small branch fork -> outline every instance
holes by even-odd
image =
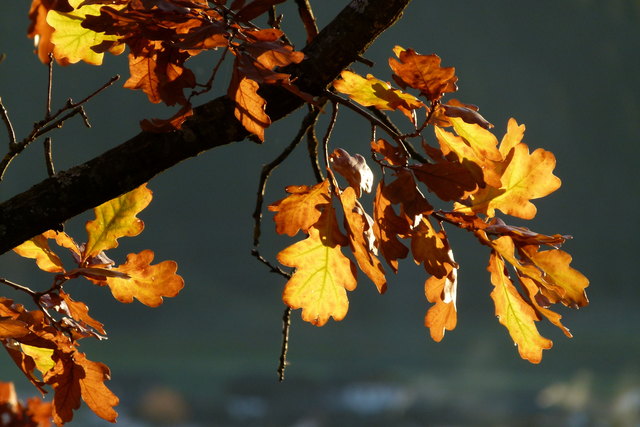
[[[115,83],[121,77],[118,75],[114,76],[107,82],[79,102],[74,102],[69,98],[64,106],[54,113],[51,112],[51,106],[53,67],[53,61],[50,57],[49,67],[46,102],[46,111],[44,119],[34,123],[33,129],[25,138],[18,142],[16,138],[14,129],[2,100],[0,98],[0,115],[7,129],[9,141],[9,151],[0,161],[0,182],[1,182],[8,167],[13,159],[18,155],[31,143],[41,136],[57,128],[61,128],[66,120],[76,115],[80,115],[85,125],[91,127],[83,105],[101,92]],[[45,141],[45,159],[49,175],[53,175],[53,166],[51,154],[51,139],[47,138],[49,142]]]

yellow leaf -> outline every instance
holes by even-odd
[[[48,239],[43,235],[38,235],[20,245],[13,249],[20,256],[27,258],[35,259],[39,268],[44,271],[54,273],[60,273],[65,271],[61,260],[50,248],[48,244]]]
[[[505,272],[504,259],[492,250],[489,263],[488,270],[491,274],[491,281],[494,286],[491,296],[495,304],[496,314],[500,323],[506,327],[515,343],[522,358],[537,364],[542,360],[542,351],[552,347],[552,341],[541,336],[536,328],[535,321],[538,320],[538,315],[532,306],[526,302],[518,292]]]
[[[542,149],[537,149],[530,154],[527,145],[523,143],[519,143],[510,151],[509,156],[502,162],[505,166],[501,178],[502,185],[499,189],[489,186],[480,189],[470,196],[468,203],[462,204],[456,203],[455,210],[459,212],[470,214],[484,213],[490,217],[495,216],[495,210],[498,209],[507,214],[525,219],[531,219],[535,217],[537,210],[530,200],[543,197],[558,189],[561,184],[561,180],[552,173],[556,162],[554,155],[550,152]]]
[[[55,29],[50,40],[54,45],[54,56],[62,64],[76,63],[81,60],[93,65],[102,65],[104,53],[96,53],[91,48],[107,41],[118,41],[119,36],[98,32],[82,27],[82,23],[87,15],[100,15],[101,4],[78,7],[83,0],[69,0],[69,4],[76,10],[65,13],[52,10],[47,14],[47,23]],[[124,44],[110,51],[115,54],[120,54],[124,49]],[[126,5],[109,5],[118,10]]]
[[[106,277],[105,280],[115,298],[120,302],[129,303],[135,298],[147,306],[154,307],[161,305],[164,297],[175,297],[184,286],[183,278],[176,274],[177,264],[173,261],[165,261],[151,266],[154,256],[153,250],[145,250],[137,254],[128,254],[126,263],[111,270],[123,273],[130,277]]]
[[[351,99],[364,106],[373,106],[378,109],[383,110],[401,110],[411,121],[412,117],[410,110],[421,108],[425,105],[414,96],[397,89],[392,88],[390,84],[376,78],[370,74],[364,78],[357,74],[347,70],[343,70],[341,74],[342,79],[334,81],[333,86],[337,90],[348,95]]]
[[[144,229],[144,223],[135,216],[148,205],[152,198],[152,192],[144,184],[132,191],[99,206],[94,209],[96,219],[86,223],[86,228],[88,235],[88,240],[83,253],[83,261],[96,256],[102,251],[117,247],[118,245],[117,239],[124,236],[136,236]]]
[[[331,316],[337,321],[343,320],[348,310],[348,302],[346,291],[354,290],[357,284],[355,274],[355,267],[350,259],[344,256],[338,243],[340,234],[335,221],[335,213],[328,207],[324,215],[317,224],[309,229],[309,237],[286,248],[278,254],[277,259],[282,264],[296,269],[293,275],[286,285],[283,294],[283,299],[286,304],[295,309],[302,308],[302,319],[318,326],[323,326]]]
[[[498,149],[498,142],[494,134],[478,124],[465,122],[462,118],[454,118],[452,116],[449,120],[458,136],[462,137],[480,158],[495,161],[501,161],[503,156]]]
[[[56,365],[52,358],[53,353],[55,349],[37,347],[21,343],[20,345],[23,353],[29,356],[34,360],[36,367],[43,375]]]

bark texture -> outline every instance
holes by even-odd
[[[133,189],[180,162],[215,147],[243,140],[249,135],[233,115],[234,103],[226,97],[220,97],[196,108],[193,115],[184,125],[182,130],[165,134],[141,133],[116,147],[85,163],[61,172],[0,204],[0,255],[25,241],[83,212]],[[340,13],[305,49],[306,60],[286,70],[298,78],[297,82],[302,90],[317,96],[383,32],[395,23],[411,0],[352,0]],[[302,101],[289,92],[276,87],[265,87],[261,92],[267,102],[267,113],[274,122],[286,116],[302,105]]]

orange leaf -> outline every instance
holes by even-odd
[[[258,94],[259,85],[256,81],[248,78],[239,70],[238,61],[236,60],[233,70],[231,81],[229,85],[227,93],[230,99],[235,101],[235,106],[234,115],[241,123],[247,131],[255,135],[262,143],[264,140],[264,130],[272,123],[265,111],[267,101]]]
[[[417,179],[426,184],[430,191],[434,192],[440,199],[447,201],[460,199],[466,193],[477,189],[477,182],[472,173],[464,166],[458,162],[440,161],[434,164],[428,163],[410,167]]]
[[[446,275],[440,278],[433,276],[428,279],[425,283],[425,294],[429,302],[435,303],[427,312],[424,322],[425,326],[429,328],[431,337],[434,341],[439,342],[443,339],[446,330],[452,331],[456,327],[457,321],[456,296],[457,292],[457,269],[452,267],[452,265],[448,263],[444,265],[447,271]]]
[[[446,236],[443,230],[437,232],[427,217],[422,217],[417,226],[413,228],[412,233],[411,248],[414,259],[417,264],[423,264],[428,273],[438,278],[442,278],[446,276],[451,269],[447,266],[457,267],[457,264],[453,261],[449,244]]]
[[[137,254],[128,254],[126,263],[113,269],[118,272],[125,273],[130,278],[114,277],[107,277],[105,280],[115,298],[120,302],[129,303],[135,298],[147,306],[156,307],[162,304],[164,297],[175,297],[184,286],[183,278],[176,274],[177,264],[173,261],[165,261],[151,266],[154,256],[153,250],[145,250]]]
[[[110,249],[118,246],[117,239],[124,236],[136,236],[144,229],[144,223],[135,216],[144,209],[150,202],[152,198],[152,192],[144,184],[140,187],[103,204],[93,209],[97,219],[87,222],[86,227],[88,235],[88,240],[83,253],[83,262],[92,257],[96,257],[101,251]]]
[[[490,256],[488,270],[491,274],[491,281],[494,286],[491,296],[495,303],[496,315],[501,323],[506,327],[515,343],[522,358],[537,364],[542,360],[542,351],[552,347],[552,341],[541,336],[538,331],[535,324],[538,317],[533,307],[523,299],[514,286],[506,273],[504,260],[493,250]]]
[[[408,254],[408,248],[398,240],[398,236],[407,236],[410,230],[409,225],[406,220],[396,214],[389,199],[386,194],[385,185],[382,180],[378,185],[374,202],[374,234],[378,243],[381,254],[396,274],[398,270],[398,259],[405,258]]]
[[[171,117],[167,119],[159,119],[155,118],[151,119],[145,119],[141,121],[141,127],[144,131],[156,133],[165,133],[180,129],[182,125],[189,117],[193,115],[193,111],[190,104],[187,103]]]
[[[371,141],[371,149],[376,152],[382,155],[387,162],[391,165],[396,166],[405,166],[408,162],[408,157],[407,153],[400,148],[393,145],[387,141],[383,139],[379,139],[376,141]]]
[[[27,334],[29,331],[27,324],[19,320],[3,318],[0,318],[0,339],[18,338]]]
[[[60,296],[67,306],[70,316],[77,321],[82,322],[90,326],[94,329],[101,334],[105,335],[106,333],[103,327],[104,325],[100,322],[92,318],[88,313],[89,309],[85,303],[78,301],[74,301],[69,295],[62,291],[60,291]]]
[[[309,237],[286,248],[277,255],[278,261],[282,264],[296,269],[293,275],[286,285],[283,294],[283,301],[293,309],[302,308],[302,319],[317,326],[323,326],[331,316],[337,321],[343,320],[347,312],[349,303],[346,292],[354,290],[357,284],[355,267],[351,261],[343,255],[340,246],[341,235],[338,229],[335,219],[335,213],[329,204],[324,214],[317,224],[309,229]]]
[[[20,256],[27,258],[35,259],[39,268],[44,271],[54,273],[60,273],[65,271],[61,260],[49,247],[47,238],[43,235],[38,235],[20,245],[13,249]]]
[[[495,210],[498,209],[507,214],[525,219],[531,219],[535,217],[537,210],[530,200],[543,197],[558,189],[561,184],[561,180],[552,173],[556,162],[552,153],[542,149],[536,149],[531,155],[526,144],[520,142],[512,149],[507,157],[503,162],[505,166],[501,178],[502,186],[498,189],[488,186],[473,193],[465,204],[456,204],[454,210],[465,213],[482,213],[491,217],[495,216]]]
[[[395,172],[396,180],[384,187],[384,194],[392,204],[401,204],[403,214],[407,216],[412,224],[415,223],[418,216],[427,215],[433,211],[433,208],[418,188],[413,175],[407,170],[400,169]]]
[[[458,79],[455,75],[455,68],[451,67],[444,68],[440,66],[441,60],[439,56],[434,54],[430,55],[422,55],[418,54],[412,49],[405,50],[397,45],[394,50],[400,61],[393,58],[389,58],[389,64],[395,74],[393,77],[403,89],[408,86],[418,90],[431,101],[439,100],[444,93],[453,92],[457,90],[456,83]]]
[[[343,70],[341,74],[342,79],[336,80],[333,83],[334,88],[340,92],[348,95],[351,99],[364,106],[372,106],[380,110],[399,110],[413,121],[413,117],[411,110],[417,109],[425,106],[422,102],[413,96],[397,89],[393,89],[389,83],[380,80],[369,74],[364,78],[357,74],[347,70]]]
[[[535,307],[536,311],[543,315],[553,324],[562,330],[567,337],[571,338],[572,336],[568,328],[565,327],[560,321],[562,317],[561,315],[549,309],[542,306],[537,302],[537,298],[540,293],[540,289],[533,279],[528,277],[518,274],[520,280],[527,290],[531,304]]]
[[[365,231],[370,227],[361,206],[357,201],[355,192],[352,187],[347,187],[339,197],[342,204],[344,214],[349,238],[355,259],[361,269],[373,282],[380,293],[385,293],[387,284],[384,270],[381,263],[372,252],[368,240],[365,235]]]
[[[539,268],[544,272],[544,281],[552,284],[561,289],[561,302],[566,305],[573,308],[583,307],[589,304],[585,291],[589,284],[589,280],[577,270],[569,266],[572,260],[571,255],[559,249],[551,250],[529,253],[528,254],[529,259]]]
[[[92,411],[100,417],[110,422],[115,422],[118,414],[113,408],[119,403],[118,397],[107,388],[104,383],[106,380],[110,380],[110,371],[107,366],[99,362],[94,362],[87,359],[83,353],[76,352],[74,355],[74,362],[83,369],[84,375],[78,379],[82,398]]]
[[[312,225],[318,221],[321,215],[321,210],[327,206],[330,202],[329,189],[329,181],[326,180],[311,187],[305,185],[299,186],[289,186],[285,189],[289,196],[270,205],[267,209],[277,212],[274,218],[277,233],[293,236],[300,230],[306,233]]]

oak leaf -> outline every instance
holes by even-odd
[[[401,208],[401,213],[407,216],[412,224],[415,224],[419,216],[430,214],[433,210],[433,206],[428,202],[418,187],[412,174],[408,170],[400,169],[395,172],[396,179],[392,182],[384,186],[385,195],[392,204],[400,204]]]
[[[552,173],[556,163],[554,155],[550,152],[539,148],[530,154],[527,145],[523,143],[517,143],[503,162],[504,167],[501,177],[501,185],[499,189],[489,186],[481,189],[470,195],[469,199],[463,204],[456,203],[454,210],[465,213],[482,213],[491,217],[495,216],[495,210],[498,209],[507,214],[525,219],[531,219],[535,217],[537,210],[530,200],[543,197],[558,189],[561,184],[561,180]]]
[[[104,53],[98,53],[90,48],[106,41],[117,41],[120,36],[108,35],[82,27],[82,22],[87,15],[96,15],[100,13],[101,5],[89,5],[78,7],[83,0],[69,0],[69,4],[75,9],[69,12],[60,12],[52,9],[47,15],[47,23],[55,29],[50,40],[55,46],[53,51],[56,59],[63,65],[77,62],[81,60],[93,65],[102,65]],[[123,53],[124,44],[116,44],[110,51],[115,54]],[[122,8],[115,4],[114,8]]]
[[[86,227],[88,235],[88,240],[83,252],[84,261],[91,257],[96,257],[102,251],[117,247],[118,245],[117,239],[126,236],[135,236],[142,232],[145,223],[135,216],[148,205],[152,198],[152,191],[143,184],[142,186],[103,204],[93,209],[97,219],[87,222]]]
[[[329,160],[334,170],[344,177],[352,188],[354,189],[357,197],[361,196],[363,191],[369,193],[371,192],[374,178],[372,172],[363,156],[356,153],[353,157],[345,150],[337,147],[329,157]]]
[[[391,87],[389,83],[380,80],[369,74],[364,78],[357,74],[347,70],[341,71],[341,79],[335,80],[333,83],[334,88],[340,92],[348,95],[354,101],[364,106],[372,106],[381,110],[399,110],[413,121],[413,116],[411,110],[417,109],[423,107],[423,103],[412,95]]]
[[[106,277],[105,282],[109,286],[114,297],[120,302],[129,303],[135,298],[147,306],[156,307],[162,304],[164,297],[175,297],[184,286],[183,278],[176,274],[177,264],[173,261],[165,261],[151,266],[154,256],[153,250],[144,250],[138,254],[128,254],[126,263],[114,268],[116,272],[125,273],[129,278],[117,277]]]
[[[458,79],[455,75],[455,68],[451,67],[440,67],[441,60],[439,56],[434,54],[430,55],[422,55],[418,54],[412,49],[404,49],[396,45],[394,51],[399,60],[392,58],[389,59],[389,65],[395,73],[393,77],[402,88],[411,87],[418,90],[431,101],[435,101],[440,99],[444,93],[455,92],[457,89],[456,83]]]
[[[64,272],[64,268],[62,262],[58,256],[50,249],[46,235],[38,235],[16,247],[12,250],[22,257],[35,259],[37,264],[40,269],[47,272],[56,273]]]
[[[437,278],[444,278],[451,270],[448,266],[457,268],[457,264],[452,260],[452,253],[444,230],[436,231],[427,217],[422,216],[418,224],[412,229],[411,238],[411,251],[416,264],[423,264],[426,271]]]
[[[380,154],[390,165],[397,166],[405,166],[408,161],[408,155],[402,148],[394,146],[394,145],[383,139],[379,139],[371,142],[371,149],[375,152]]]
[[[443,339],[446,330],[452,331],[456,327],[457,321],[457,310],[456,306],[457,286],[457,268],[453,268],[452,264],[446,263],[444,266],[447,272],[444,276],[439,278],[434,275],[425,281],[425,294],[428,301],[435,304],[430,307],[425,316],[424,323],[430,330],[430,336],[434,341],[439,342]]]
[[[478,188],[478,182],[472,173],[463,165],[456,161],[438,161],[435,163],[426,163],[410,167],[417,179],[424,183],[430,191],[434,193],[443,201],[458,200],[468,193],[474,191]]]
[[[506,327],[515,343],[522,358],[537,364],[542,360],[542,351],[552,347],[552,341],[541,336],[536,328],[535,321],[539,320],[534,308],[523,299],[516,289],[506,273],[504,261],[496,252],[492,251],[489,262],[488,270],[491,274],[491,281],[494,286],[491,296],[495,304],[496,314],[500,323]]]
[[[29,332],[28,325],[20,320],[8,318],[4,318],[0,316],[0,339],[18,338],[25,335]]]
[[[394,210],[392,204],[387,195],[386,186],[384,181],[380,181],[378,185],[374,201],[374,234],[378,243],[378,247],[383,257],[396,274],[398,270],[398,260],[404,258],[408,255],[409,249],[397,238],[409,236],[410,231],[410,227],[406,219],[398,215]]]
[[[247,131],[253,134],[262,142],[264,141],[264,131],[272,123],[265,111],[267,101],[258,94],[259,85],[256,81],[245,77],[239,70],[236,62],[227,94],[235,103],[234,114]]]
[[[477,124],[485,129],[489,129],[495,127],[479,113],[479,109],[477,106],[470,104],[465,104],[456,99],[450,99],[444,104],[437,104],[435,110],[431,112],[429,123],[441,127],[447,127],[452,126],[451,118],[460,118],[465,122],[471,124]]]
[[[365,234],[369,226],[364,211],[361,207],[356,198],[357,196],[355,190],[351,187],[347,187],[339,196],[344,211],[347,232],[353,253],[357,263],[360,268],[372,281],[376,286],[379,292],[382,293],[386,292],[387,283],[384,270],[381,263],[371,250],[368,239]]]
[[[287,283],[283,292],[283,301],[293,309],[302,308],[302,319],[317,326],[323,326],[331,316],[338,322],[346,316],[349,304],[346,292],[354,290],[357,284],[355,266],[341,251],[341,245],[348,243],[340,232],[335,219],[335,213],[329,205],[325,210],[322,218],[310,229],[308,238],[286,248],[277,255],[278,261],[282,264],[296,269],[292,277]]]
[[[329,205],[330,201],[329,190],[329,181],[326,180],[311,187],[305,185],[297,186],[289,186],[284,190],[291,195],[270,205],[268,208],[271,211],[277,212],[274,218],[277,233],[293,236],[301,230],[307,234],[310,227],[318,221],[324,208]]]

